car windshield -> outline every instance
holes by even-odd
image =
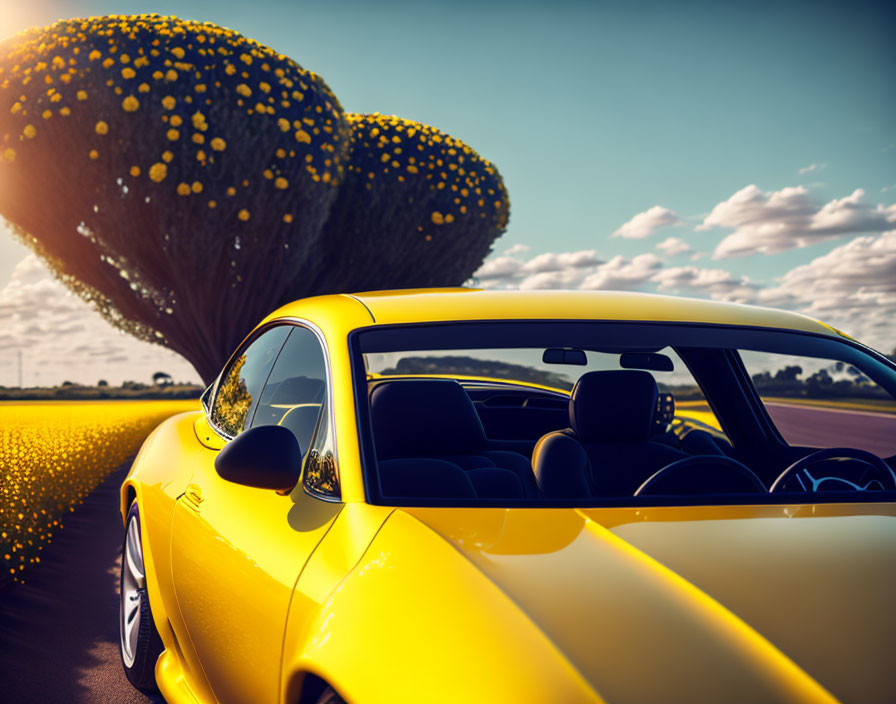
[[[375,327],[356,332],[351,338],[367,490],[373,502],[391,505],[644,505],[893,500],[896,494],[896,369],[890,361],[849,340],[807,333],[720,326],[663,323],[507,322]]]

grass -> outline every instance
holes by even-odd
[[[71,511],[113,470],[134,454],[150,431],[164,419],[176,413],[200,408],[197,400],[155,401],[29,401],[0,403],[0,561],[0,583],[7,580],[22,581],[27,570],[40,562],[40,553],[62,527],[64,515]]]

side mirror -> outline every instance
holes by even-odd
[[[215,460],[215,467],[219,475],[225,480],[247,486],[273,490],[283,493],[291,491],[299,481],[302,456],[298,442],[292,432],[283,427],[274,425],[265,425],[252,428],[241,433],[221,450]]]

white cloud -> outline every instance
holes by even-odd
[[[759,286],[747,277],[740,277],[722,269],[696,267],[692,265],[662,269],[653,276],[652,281],[657,284],[659,290],[679,293],[704,292],[714,299],[737,302],[750,302],[754,300]]]
[[[696,229],[700,231],[715,228],[734,229],[716,247],[713,257],[717,259],[761,253],[770,254],[805,246],[844,235],[880,231],[891,229],[896,221],[896,205],[886,206],[865,202],[863,189],[858,189],[849,196],[833,200],[822,207],[812,200],[807,189],[801,186],[784,188],[778,191],[764,192],[755,185],[749,185],[717,205]]]
[[[676,225],[682,222],[674,211],[656,205],[645,211],[637,214],[613,233],[612,237],[619,237],[633,239],[642,239],[648,237],[661,227]]]
[[[655,246],[656,249],[661,251],[668,256],[673,256],[693,251],[692,246],[680,238],[676,237],[670,237]]]
[[[113,384],[129,379],[148,382],[155,371],[166,371],[179,380],[198,380],[198,375],[184,359],[167,349],[140,341],[112,327],[88,305],[55,280],[43,264],[32,253],[17,264],[6,287],[0,290],[0,328],[4,333],[0,340],[0,385],[12,386],[18,384],[18,352],[23,353],[23,380],[26,385],[56,385],[64,380],[92,384],[102,377]]]
[[[870,235],[858,237],[809,262],[793,269],[780,279],[778,284],[759,292],[757,301],[764,304],[795,309],[823,320],[872,345],[878,345],[888,352],[896,342],[896,335],[893,330],[893,321],[896,317],[896,228],[877,236]]]
[[[488,260],[474,274],[473,278],[482,288],[517,288],[526,289],[565,288],[576,287],[588,271],[602,262],[594,250],[583,250],[571,252],[540,254],[527,261],[515,257],[504,255]]]
[[[532,246],[518,243],[513,245],[506,250],[504,254],[508,256],[512,256],[530,251]]]
[[[651,253],[634,256],[631,260],[621,256],[615,257],[598,267],[581,282],[580,289],[590,289],[630,290],[639,288],[649,281],[662,266],[662,261],[655,255]]]
[[[805,167],[800,168],[797,172],[801,175],[825,169],[827,165],[826,163],[813,163]]]

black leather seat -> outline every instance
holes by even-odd
[[[543,492],[574,492],[584,490],[579,474],[587,476],[587,486],[593,496],[631,496],[644,481],[660,468],[690,455],[664,444],[650,441],[658,392],[656,383],[649,373],[638,370],[593,371],[582,376],[573,389],[569,404],[570,429],[548,434],[539,441],[540,451],[533,454],[533,468]],[[582,462],[568,443],[548,440],[555,435],[564,435],[578,441],[584,451],[588,466],[583,469]],[[554,467],[552,458],[563,455],[577,459],[565,470]],[[574,476],[558,477],[564,470]]]
[[[380,381],[369,396],[375,446],[384,494],[394,496],[422,496],[469,497],[468,481],[478,498],[535,498],[539,493],[528,459],[519,453],[494,449],[486,436],[473,402],[460,384],[452,380],[412,380]],[[411,480],[407,477],[415,471],[418,475]],[[452,471],[452,467],[461,471],[461,476]]]

